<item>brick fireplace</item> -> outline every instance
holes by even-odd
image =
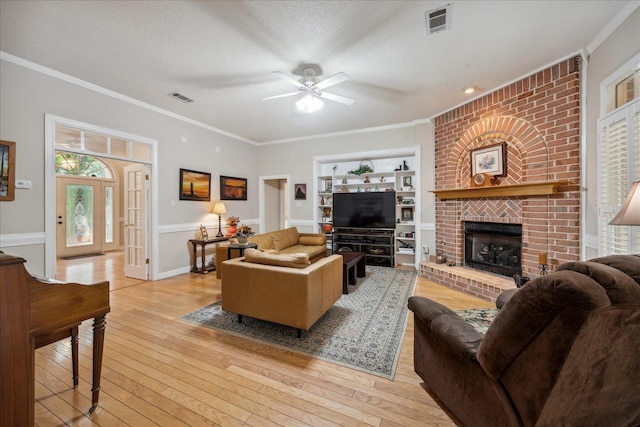
[[[438,190],[463,189],[471,187],[471,170],[470,151],[498,144],[506,144],[506,175],[497,178],[496,187],[504,187],[503,191],[479,197],[467,195],[444,200],[437,197],[435,207],[436,251],[454,263],[456,267],[426,262],[421,265],[420,274],[431,280],[493,301],[505,287],[516,287],[512,279],[484,272],[477,273],[464,263],[464,225],[466,221],[522,225],[521,274],[532,278],[539,275],[539,254],[546,253],[551,270],[563,262],[579,260],[580,248],[580,58],[575,56],[435,118],[435,172],[436,194]],[[516,195],[508,190],[521,184],[558,182],[555,194]]]

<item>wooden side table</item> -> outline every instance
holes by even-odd
[[[227,246],[228,254],[228,259],[231,259],[232,250],[237,250],[239,253],[239,257],[243,256],[245,250],[249,248],[256,248],[259,246],[255,243],[247,243],[242,245],[240,244],[231,244]]]
[[[224,241],[228,241],[230,237],[214,237],[216,238],[202,239],[191,239],[188,241],[192,244],[193,250],[193,262],[191,272],[205,274],[211,271],[215,271],[215,263],[211,266],[207,267],[205,260],[205,249],[207,245],[212,244],[216,244]],[[198,269],[197,264],[197,247],[201,245],[201,267],[202,268]]]

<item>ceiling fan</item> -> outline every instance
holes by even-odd
[[[298,80],[294,77],[286,73],[280,71],[276,71],[272,73],[297,87],[298,91],[263,98],[263,101],[302,94],[306,95],[295,104],[301,111],[309,113],[317,110],[322,107],[323,103],[319,98],[326,99],[348,105],[353,104],[354,100],[346,97],[326,92],[323,89],[351,79],[346,73],[340,72],[331,76],[324,80],[320,81],[316,76],[320,74],[318,65],[304,65],[302,68],[302,77]]]

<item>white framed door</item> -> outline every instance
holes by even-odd
[[[124,244],[125,276],[143,280],[149,280],[149,208],[149,169],[147,165],[141,164],[133,164],[124,168]]]

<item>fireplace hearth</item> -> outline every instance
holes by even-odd
[[[511,277],[522,274],[522,224],[504,224],[498,223],[465,221],[464,226],[464,238],[465,246],[464,251],[465,257],[464,262],[466,266],[484,271]]]

